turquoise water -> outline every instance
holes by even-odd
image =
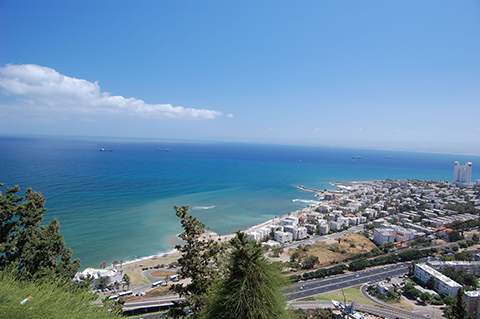
[[[188,205],[191,212],[215,232],[226,234],[261,223],[280,215],[284,215],[316,202],[314,194],[299,190],[296,186],[301,185],[316,189],[332,189],[330,182],[381,179],[401,179],[452,180],[454,161],[473,161],[473,179],[480,178],[475,169],[480,157],[476,156],[336,148],[247,144],[94,138],[14,137],[4,135],[0,140],[0,181],[8,186],[19,184],[23,189],[30,186],[47,198],[45,220],[59,219],[66,243],[82,261],[82,267],[98,267],[103,261],[130,260],[168,251],[178,242],[175,236],[182,230],[172,206]],[[99,152],[101,148],[115,150],[112,152]],[[353,160],[351,156],[362,156],[362,160]],[[156,149],[170,149],[166,153]],[[394,156],[390,161],[383,156]]]

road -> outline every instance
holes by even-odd
[[[408,265],[401,263],[403,264],[388,265],[388,266],[373,268],[352,273],[333,276],[322,279],[311,280],[303,282],[299,282],[284,290],[283,290],[289,300],[293,300],[300,299],[331,291],[338,290],[344,288],[361,285],[366,283],[379,281],[389,277],[395,277],[402,276],[408,273]]]

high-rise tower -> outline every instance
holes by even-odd
[[[471,184],[472,164],[471,162],[466,162],[465,165],[460,165],[460,164],[457,160],[454,164],[454,175],[453,182],[460,185],[469,185]]]

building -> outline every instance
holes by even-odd
[[[475,276],[480,276],[480,261],[429,261],[428,260],[427,265],[438,271],[444,271],[447,267],[451,267],[455,268],[455,270],[459,271],[459,270],[463,271],[468,274],[471,274]]]
[[[275,233],[275,241],[279,242],[280,244],[291,243],[293,240],[293,234],[289,232],[277,231]]]
[[[465,291],[463,297],[463,299],[465,303],[467,312],[472,315],[474,319],[480,319],[480,291],[476,290],[477,291]]]
[[[288,217],[282,220],[281,223],[282,226],[297,226],[299,221],[297,217],[290,216],[292,217]]]
[[[454,164],[454,177],[453,182],[460,185],[470,185],[471,183],[472,166],[472,162],[466,162],[465,165],[461,165],[457,160]]]
[[[395,234],[392,229],[388,228],[375,228],[374,231],[374,235],[373,242],[377,245],[384,245],[389,242],[395,242]]]
[[[429,266],[425,264],[415,264],[415,271],[414,275],[418,280],[424,284],[431,278],[429,277],[434,277],[435,281],[435,290],[445,296],[449,295],[450,296],[456,297],[458,291],[462,286],[456,282],[439,272]]]
[[[105,277],[109,278],[108,285],[113,284],[116,282],[121,283],[123,279],[124,274],[123,269],[119,270],[113,269],[98,269],[88,268],[81,272],[76,274],[73,280],[76,281],[81,281],[89,275],[93,280],[92,286],[96,288],[98,287],[98,282],[101,277]]]

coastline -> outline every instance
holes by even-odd
[[[181,257],[177,249],[173,248],[169,251],[165,252],[160,252],[151,256],[140,257],[136,259],[124,262],[122,267],[127,270],[132,270],[136,268],[149,267],[161,263],[167,264]],[[262,223],[254,225],[242,231],[244,233],[258,230],[264,227],[280,222],[284,219],[293,216],[309,213],[324,202],[320,199],[316,205],[308,205],[301,209],[268,220]],[[227,234],[222,234],[214,232],[210,230],[206,230],[202,236],[203,239],[212,239],[216,241],[225,242],[230,240],[235,237],[235,233]],[[331,185],[337,188],[340,186],[344,186],[341,191],[347,189],[348,185],[365,183],[361,182],[332,182]],[[318,191],[300,185],[296,187],[307,192],[314,192],[318,195],[325,191]],[[107,269],[114,269],[113,265],[109,265]],[[335,191],[328,191],[331,192],[337,192]]]

